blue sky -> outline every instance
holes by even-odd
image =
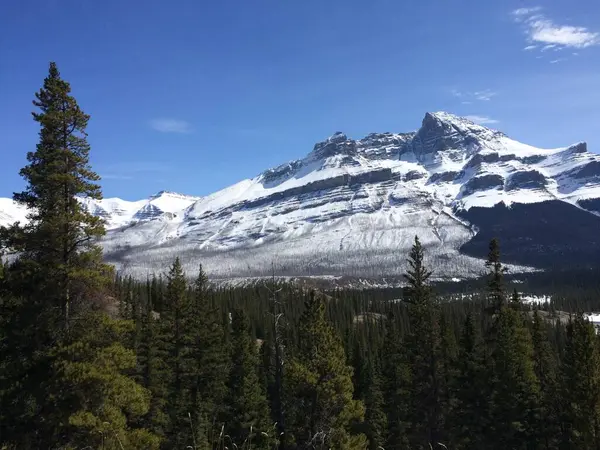
[[[225,0],[212,2],[199,0],[21,0],[6,3],[0,18],[0,198],[24,187],[18,173],[37,140],[37,125],[31,120],[31,100],[43,81],[49,61],[55,60],[83,109],[93,117],[88,128],[93,168],[103,176],[104,196],[139,199],[164,189],[199,195],[207,194],[291,159],[302,157],[320,140],[339,130],[356,139],[374,131],[409,131],[418,128],[425,112],[443,110],[472,117],[529,144],[555,148],[585,139],[594,152],[600,148],[600,4],[596,0],[540,1],[423,0],[419,2],[391,0]]]

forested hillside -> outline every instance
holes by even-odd
[[[89,118],[80,108],[54,63],[35,98],[33,119],[40,124],[39,144],[27,156],[28,163],[21,171],[27,187],[13,198],[30,210],[29,222],[1,229],[0,304],[0,449],[367,449],[600,449],[600,343],[593,325],[578,310],[595,303],[593,298],[581,302],[566,295],[540,310],[522,302],[520,294],[506,278],[498,240],[490,241],[486,280],[479,294],[450,301],[432,288],[425,252],[417,236],[407,259],[406,287],[393,298],[378,291],[318,291],[273,281],[246,288],[212,288],[199,261],[196,273],[185,273],[178,257],[166,272],[141,281],[119,276],[103,259],[97,241],[104,231],[103,221],[86,211],[76,197],[101,198],[99,179],[90,166],[86,129]],[[560,306],[574,314],[559,313],[552,308]]]

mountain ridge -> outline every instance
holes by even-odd
[[[590,228],[600,217],[600,156],[588,152],[585,141],[556,149],[540,149],[514,140],[502,133],[446,112],[426,113],[418,130],[406,133],[371,133],[357,141],[338,131],[319,143],[303,158],[285,163],[206,196],[196,197],[165,191],[136,202],[129,202],[116,198],[99,201],[81,200],[91,212],[106,219],[109,231],[103,243],[107,257],[138,272],[161,266],[175,253],[184,255],[189,266],[199,262],[214,263],[213,276],[252,276],[259,272],[251,267],[252,263],[277,261],[292,276],[310,274],[337,275],[348,269],[353,274],[386,275],[399,272],[403,264],[395,254],[405,252],[416,234],[432,252],[432,262],[442,276],[472,276],[480,264],[481,251],[470,251],[477,236],[489,234],[490,221],[479,213],[468,215],[475,208],[488,213],[498,205],[505,205],[510,211],[499,215],[512,224],[511,214],[527,214],[527,210],[510,206],[558,202],[569,206],[554,205],[564,213],[574,208],[590,216]],[[580,239],[570,238],[561,251],[577,254],[586,236]],[[0,224],[11,221],[6,198],[0,204]],[[512,262],[536,267],[535,258],[517,259]]]

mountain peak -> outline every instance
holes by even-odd
[[[350,155],[354,155],[356,152],[356,141],[350,139],[342,132],[338,131],[324,141],[315,144],[311,156],[315,159],[322,159],[341,154]]]
[[[348,139],[346,135],[342,132],[341,131],[337,131],[327,139],[327,142],[342,142],[347,140]]]
[[[150,200],[157,199],[165,196],[179,198],[196,198],[196,197],[172,191],[164,190],[162,190],[157,193],[149,197]]]
[[[451,127],[455,129],[462,130],[474,129],[479,130],[488,130],[490,129],[474,122],[466,117],[459,116],[443,111],[438,111],[436,112],[428,112],[426,113],[422,122],[422,126],[433,125]]]

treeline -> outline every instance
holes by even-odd
[[[154,277],[142,282],[119,276],[104,262],[97,242],[104,232],[103,222],[86,211],[78,197],[100,198],[99,177],[91,170],[85,130],[89,117],[82,111],[53,63],[42,88],[36,95],[34,119],[40,124],[40,140],[21,173],[28,185],[14,197],[31,211],[28,222],[0,229],[0,246],[6,254],[0,269],[0,449],[13,449],[327,449],[600,449],[600,342],[593,326],[580,315],[558,316],[551,310],[536,311],[521,302],[518,291],[508,292],[498,241],[490,243],[484,296],[467,301],[445,302],[432,291],[424,250],[417,238],[408,257],[407,286],[396,299],[366,291],[317,292],[272,281],[251,288],[211,289],[201,265],[195,274],[186,274],[176,258],[165,277]]]

